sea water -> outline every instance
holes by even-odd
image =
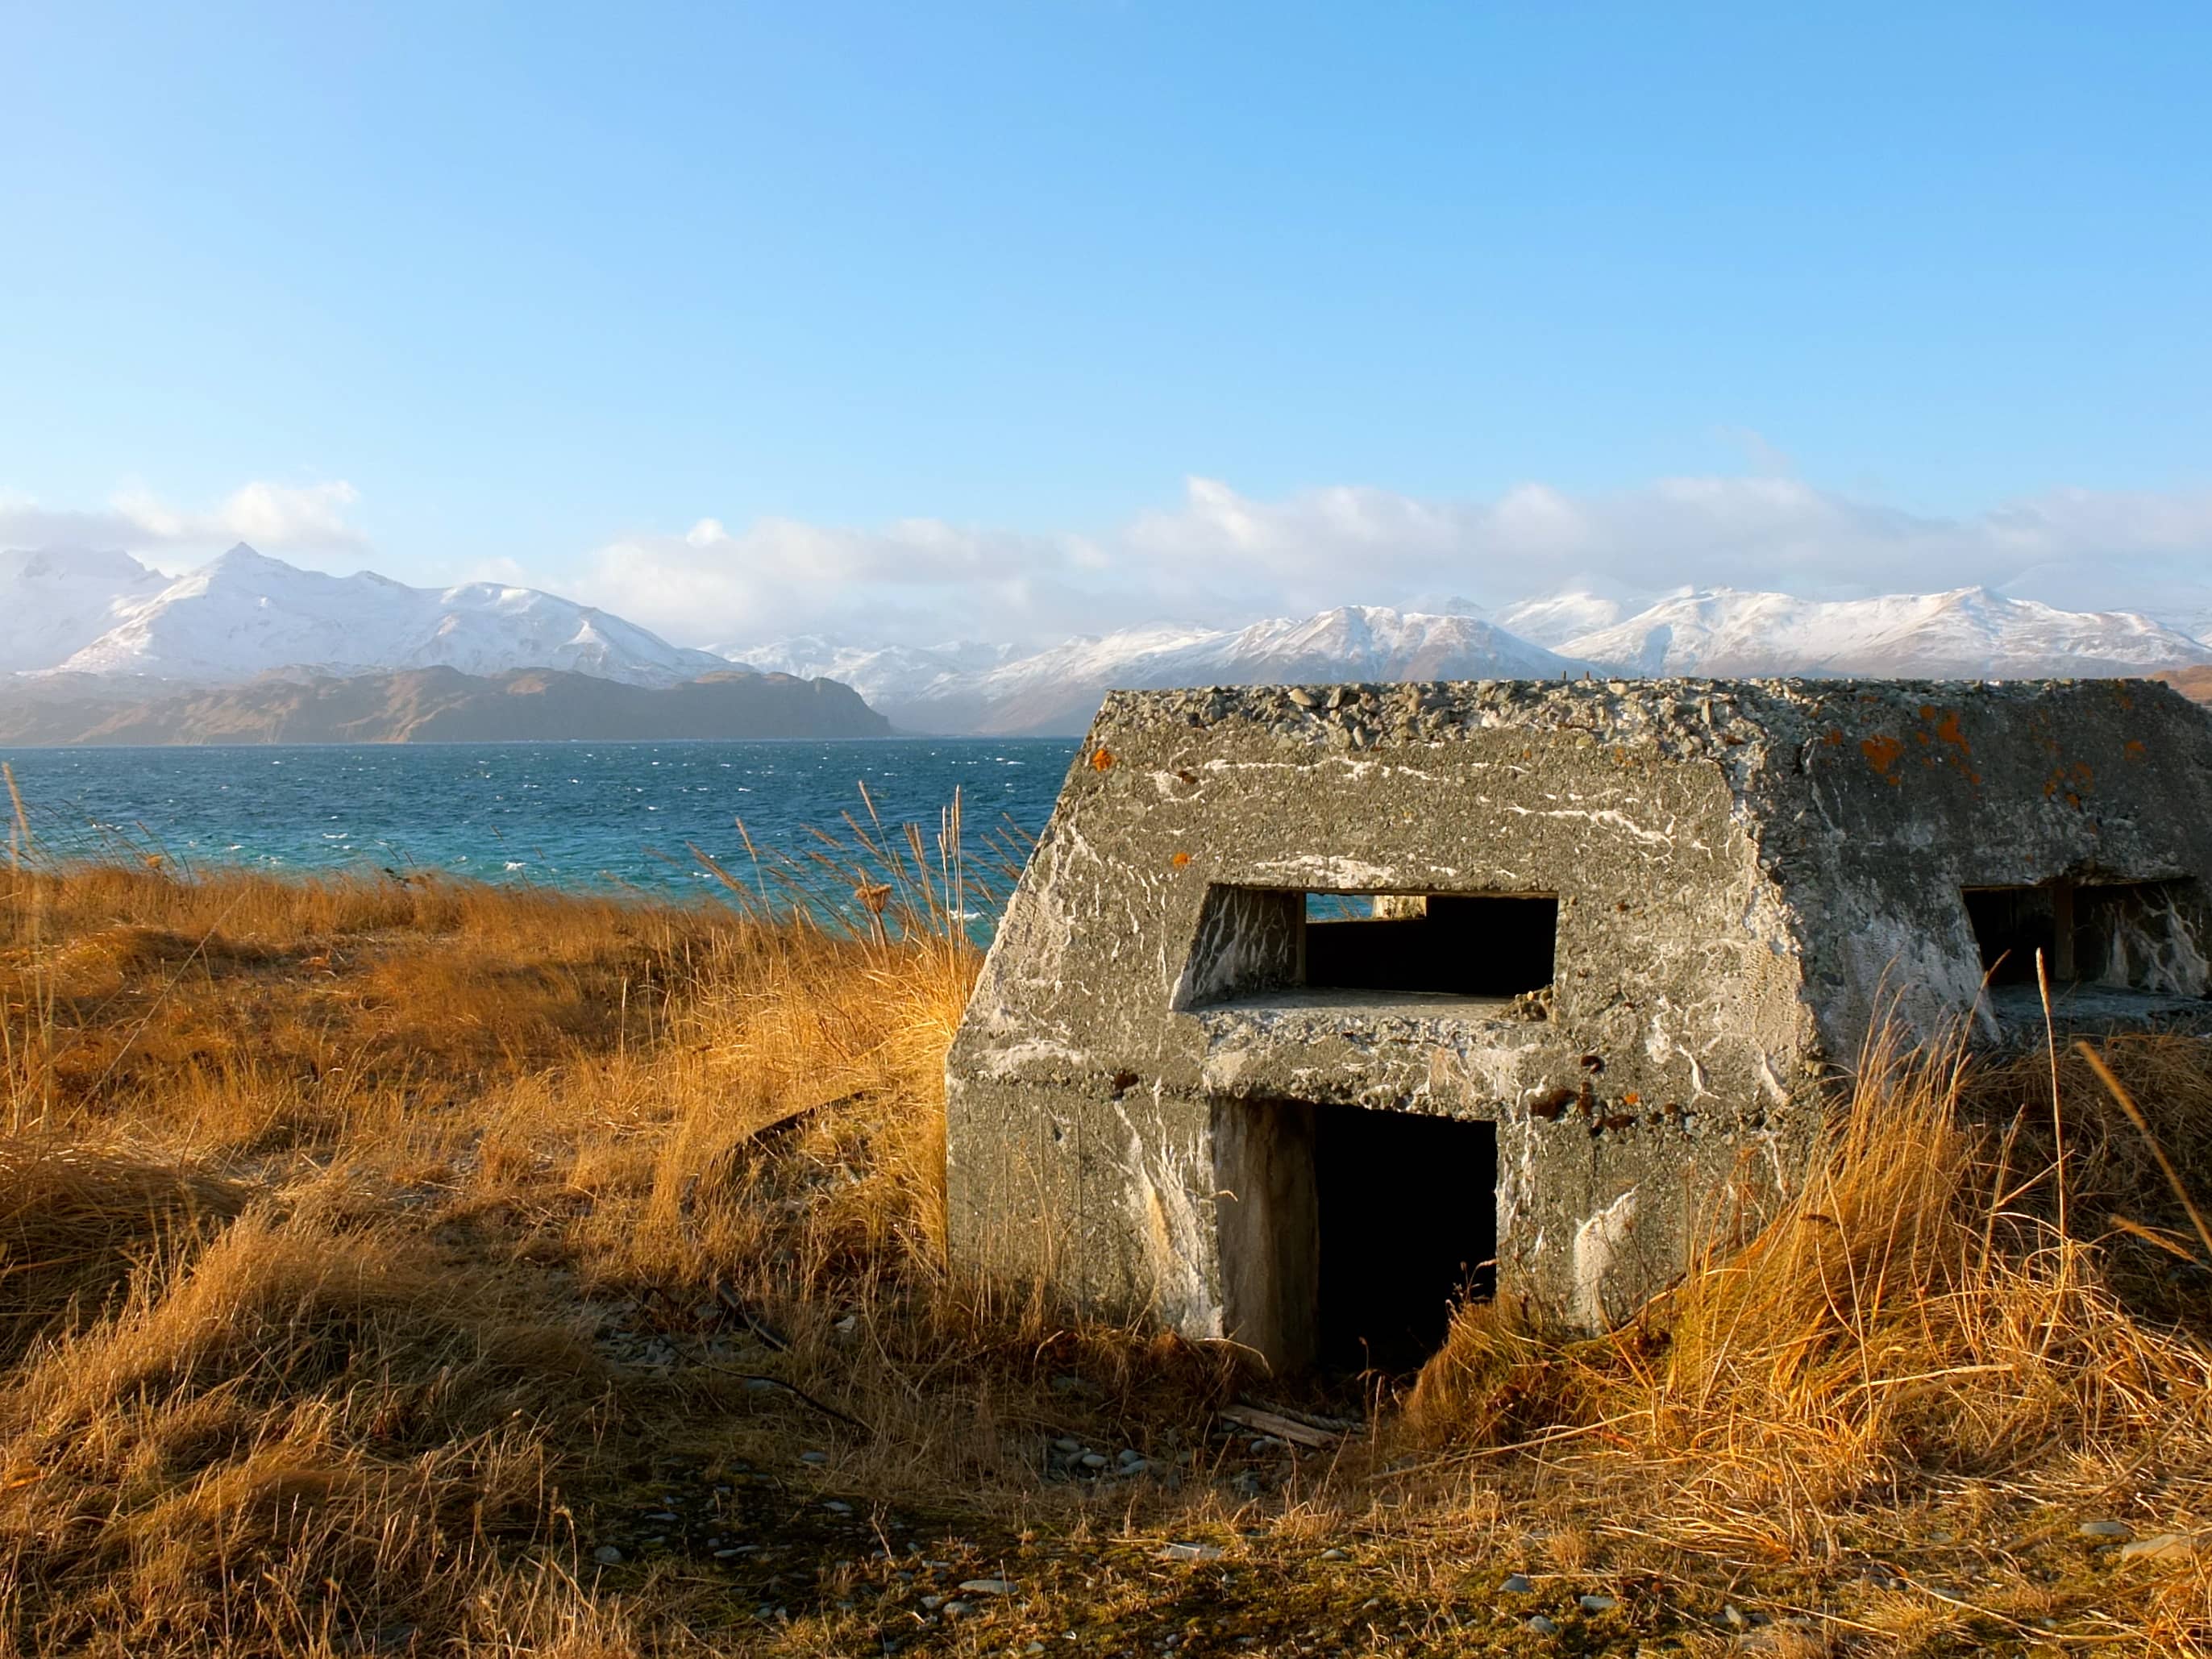
[[[1069,739],[881,739],[878,740],[185,747],[0,750],[14,774],[40,850],[58,857],[155,855],[180,869],[246,866],[272,872],[434,870],[488,881],[692,894],[718,884],[693,848],[741,878],[758,873],[745,844],[803,860],[820,831],[850,842],[848,813],[876,835],[867,802],[885,831],[919,823],[933,854],[945,810],[959,797],[966,854],[980,866],[994,865],[1042,830],[1076,747]]]

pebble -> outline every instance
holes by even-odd
[[[659,1523],[675,1522],[680,1519],[679,1516],[673,1512],[665,1510],[647,1513],[642,1517],[646,1522]]]
[[[1121,1466],[1120,1474],[1133,1478],[1150,1474],[1151,1465],[1148,1460],[1140,1458]]]
[[[1535,1588],[1532,1581],[1522,1574],[1515,1573],[1507,1577],[1501,1588],[1505,1594],[1525,1595],[1533,1593]]]
[[[956,1588],[963,1594],[987,1595],[1001,1595],[1013,1593],[1014,1586],[1011,1582],[1001,1578],[978,1578],[962,1582]]]
[[[1223,1559],[1226,1552],[1220,1547],[1204,1543],[1178,1542],[1168,1544],[1157,1553],[1156,1559],[1170,1561],[1212,1561]]]
[[[1732,1628],[1741,1629],[1747,1628],[1751,1621],[1741,1611],[1732,1604],[1725,1604],[1721,1615],[1721,1621]]]
[[[1084,1452],[1085,1447],[1079,1440],[1065,1437],[1054,1439],[1052,1443],[1054,1449],[1070,1455],[1078,1455]]]
[[[781,1385],[771,1379],[763,1376],[753,1376],[746,1379],[743,1386],[746,1391],[759,1392],[775,1391]]]
[[[623,1559],[622,1550],[611,1544],[599,1547],[593,1551],[593,1559],[603,1565],[618,1565]]]
[[[2134,1529],[2127,1523],[2115,1519],[2083,1522],[2077,1528],[2077,1534],[2084,1538],[2124,1540],[2132,1537]]]
[[[1555,1622],[1542,1614],[1536,1614],[1529,1617],[1525,1622],[1525,1628],[1536,1634],[1547,1636],[1558,1633],[1559,1627]]]
[[[2197,1541],[2191,1534],[2170,1533],[2136,1540],[2122,1546],[2118,1553],[2122,1559],[2165,1560],[2188,1559],[2196,1553]]]
[[[1118,1455],[1117,1461],[1123,1466],[1143,1463],[1146,1460],[1143,1454],[1133,1448],[1124,1448]]]
[[[1083,1454],[1079,1461],[1082,1468],[1093,1470],[1104,1469],[1108,1465],[1108,1460],[1103,1455],[1094,1452]]]
[[[938,1595],[926,1595],[921,1598],[921,1604],[926,1611],[934,1612],[945,1604],[947,1598]]]
[[[1620,1604],[1616,1598],[1597,1594],[1584,1594],[1578,1598],[1578,1604],[1584,1611],[1595,1613],[1607,1612],[1618,1607]]]
[[[1340,1561],[1349,1559],[1348,1553],[1340,1548],[1332,1547],[1322,1553],[1320,1559],[1323,1560]]]
[[[947,1617],[956,1617],[965,1613],[970,1610],[969,1602],[959,1600],[952,1600],[945,1602],[941,1610]]]
[[[842,1500],[829,1500],[824,1504],[824,1508],[834,1514],[848,1515],[854,1512],[852,1504]]]
[[[813,1465],[826,1465],[830,1461],[828,1453],[817,1450],[808,1450],[800,1454],[800,1462]]]

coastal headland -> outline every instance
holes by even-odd
[[[138,685],[80,675],[40,682],[21,676],[0,691],[0,745],[83,745],[836,738],[889,736],[892,726],[850,688],[836,681],[731,669],[664,685],[634,684],[573,671],[535,667],[478,676],[441,666],[343,677],[312,672],[269,673],[237,686]]]

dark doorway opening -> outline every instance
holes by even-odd
[[[1406,1370],[1418,1367],[1443,1344],[1453,1304],[1470,1297],[1486,1300],[1494,1293],[1497,1164],[1495,1123],[1330,1106],[1317,1112],[1316,1143],[1319,1243],[1317,1358],[1328,1369]]]
[[[1346,896],[1310,893],[1306,896],[1304,984],[1310,988],[1510,997],[1542,989],[1553,982],[1558,900],[1553,896],[1427,895]],[[1352,903],[1370,907],[1369,915],[1346,914]]]
[[[1442,1345],[1455,1303],[1494,1293],[1497,1146],[1495,1124],[1288,1100],[1221,1101],[1214,1108],[1218,1243],[1229,1335],[1261,1352],[1277,1370],[1410,1370]]]

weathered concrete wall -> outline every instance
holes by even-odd
[[[1042,1277],[1091,1304],[1151,1312],[1195,1336],[1234,1335],[1218,1251],[1218,1172],[1243,1154],[1217,1147],[1213,1102],[1285,1100],[1493,1119],[1498,1127],[1499,1284],[1584,1327],[1619,1319],[1680,1270],[1700,1209],[1764,1200],[1790,1176],[1817,1122],[1823,1067],[1851,1057],[1883,1007],[1924,1033],[1973,1006],[1981,971],[1960,887],[2106,875],[2142,881],[2212,872],[2212,738],[2204,712],[2144,682],[1999,686],[1828,682],[1615,682],[1238,690],[1116,695],[1100,713],[996,939],[950,1061],[949,1183],[955,1259],[980,1271]],[[1294,940],[1271,890],[1558,895],[1557,972],[1549,1008],[1234,994],[1292,977]]]
[[[1887,1012],[1914,1036],[1929,1035],[1977,1007],[1982,971],[1960,890],[2052,881],[2203,881],[2212,878],[2212,714],[2155,682],[2087,681],[1975,684],[1863,682],[1765,686],[1755,716],[1771,732],[1760,763],[1742,773],[1743,810],[1761,823],[1762,861],[1785,890],[1808,945],[1807,990],[1831,1054],[1848,1060],[1877,1016]],[[2201,997],[2206,990],[2202,957],[2156,987]],[[2203,918],[2192,902],[2179,934],[2200,936]],[[1987,1003],[1980,1012],[1985,1035],[1995,1035]]]

